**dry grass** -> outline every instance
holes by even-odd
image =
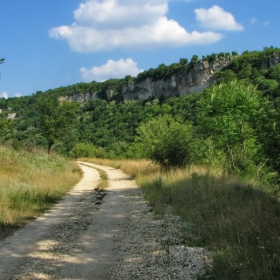
[[[111,166],[118,169],[121,169],[128,174],[129,174],[134,178],[143,176],[149,174],[153,174],[158,171],[159,171],[159,166],[156,165],[147,160],[143,159],[137,160],[112,160],[108,159],[92,158],[80,158],[77,160],[87,162],[94,163],[106,166]]]
[[[219,170],[208,169],[204,167],[189,167],[185,169],[166,172],[161,172],[159,168],[146,161],[104,161],[99,163],[120,168],[133,176],[141,187],[146,198],[154,209],[159,213],[171,208],[174,214],[180,215],[185,224],[184,237],[187,245],[202,246],[206,247],[214,252],[214,268],[198,279],[241,280],[261,280],[280,279],[280,205],[278,200],[252,184],[245,183],[237,177],[225,174]],[[95,159],[91,161],[97,163]]]
[[[37,151],[30,153],[23,151],[15,151],[8,148],[0,146],[0,234],[0,238],[3,238],[15,229],[25,224],[26,222],[35,217],[51,206],[70,190],[81,177],[81,172],[77,165],[55,155],[49,156],[43,152]]]
[[[108,176],[106,172],[104,170],[88,165],[88,166],[93,168],[97,170],[99,173],[100,177],[100,181],[96,187],[95,189],[98,191],[102,191],[108,188]],[[80,159],[80,161],[86,162],[93,163],[93,161],[85,160]],[[100,163],[99,163],[100,165],[102,164]],[[105,165],[104,163],[103,165]]]

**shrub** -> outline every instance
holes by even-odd
[[[159,116],[153,120],[143,124],[139,127],[137,131],[139,135],[139,139],[146,153],[147,158],[158,164],[162,167],[166,169],[174,167],[181,167],[190,162],[191,156],[191,151],[192,127],[190,124],[182,124],[167,116]]]

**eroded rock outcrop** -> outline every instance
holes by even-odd
[[[76,101],[83,103],[90,100],[103,99],[110,101],[116,94],[120,100],[128,101],[129,100],[142,100],[150,98],[162,98],[160,97],[168,98],[174,96],[183,96],[197,92],[201,92],[206,88],[216,83],[217,79],[215,75],[216,72],[221,70],[228,66],[237,56],[231,56],[229,57],[218,58],[214,61],[210,62],[206,60],[193,63],[192,67],[187,67],[181,70],[167,78],[155,79],[151,76],[149,76],[143,80],[136,79],[123,83],[121,89],[118,89],[109,87],[99,92],[91,92],[79,93],[69,96],[62,96],[59,100]],[[279,63],[280,63],[280,55],[276,53],[269,58],[263,58],[259,67],[262,69],[269,68]]]
[[[157,98],[162,96],[166,98],[173,96],[182,96],[190,94],[196,92],[200,92],[216,82],[214,75],[216,71],[220,70],[227,66],[230,62],[230,58],[217,60],[209,63],[208,61],[200,61],[195,63],[191,69],[184,69],[173,75],[169,78],[165,79],[155,80],[151,77],[146,78],[144,81],[138,83],[137,81],[131,81],[123,84],[122,89],[122,93],[124,100],[145,99],[152,97]]]

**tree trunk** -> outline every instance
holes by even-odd
[[[48,153],[50,156],[52,149],[52,145],[53,147],[54,142],[49,142],[48,145]]]

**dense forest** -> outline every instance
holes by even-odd
[[[39,91],[29,96],[0,100],[0,141],[10,145],[15,149],[22,147],[29,149],[40,147],[55,151],[66,156],[75,157],[84,156],[114,158],[136,158],[147,157],[167,168],[191,163],[222,167],[227,171],[235,172],[245,177],[253,177],[270,186],[272,192],[278,193],[280,162],[280,64],[270,65],[271,58],[280,56],[280,48],[269,47],[261,51],[245,51],[242,55],[232,52],[235,57],[228,66],[215,74],[217,83],[203,92],[179,97],[128,101],[124,102],[121,96],[121,84],[133,79],[139,81],[151,76],[154,80],[167,78],[183,68],[189,69],[199,60],[211,61],[225,57],[231,57],[230,53],[221,53],[199,57],[195,54],[190,61],[183,59],[168,66],[162,64],[157,68],[139,73],[137,77],[126,76],[122,79],[113,79],[103,82],[81,83],[66,87],[62,87],[44,92]],[[71,102],[62,102],[58,97],[88,92],[97,92],[98,99],[83,103]],[[109,88],[114,93],[108,101],[106,93]],[[11,113],[16,113],[16,117],[11,117]]]

